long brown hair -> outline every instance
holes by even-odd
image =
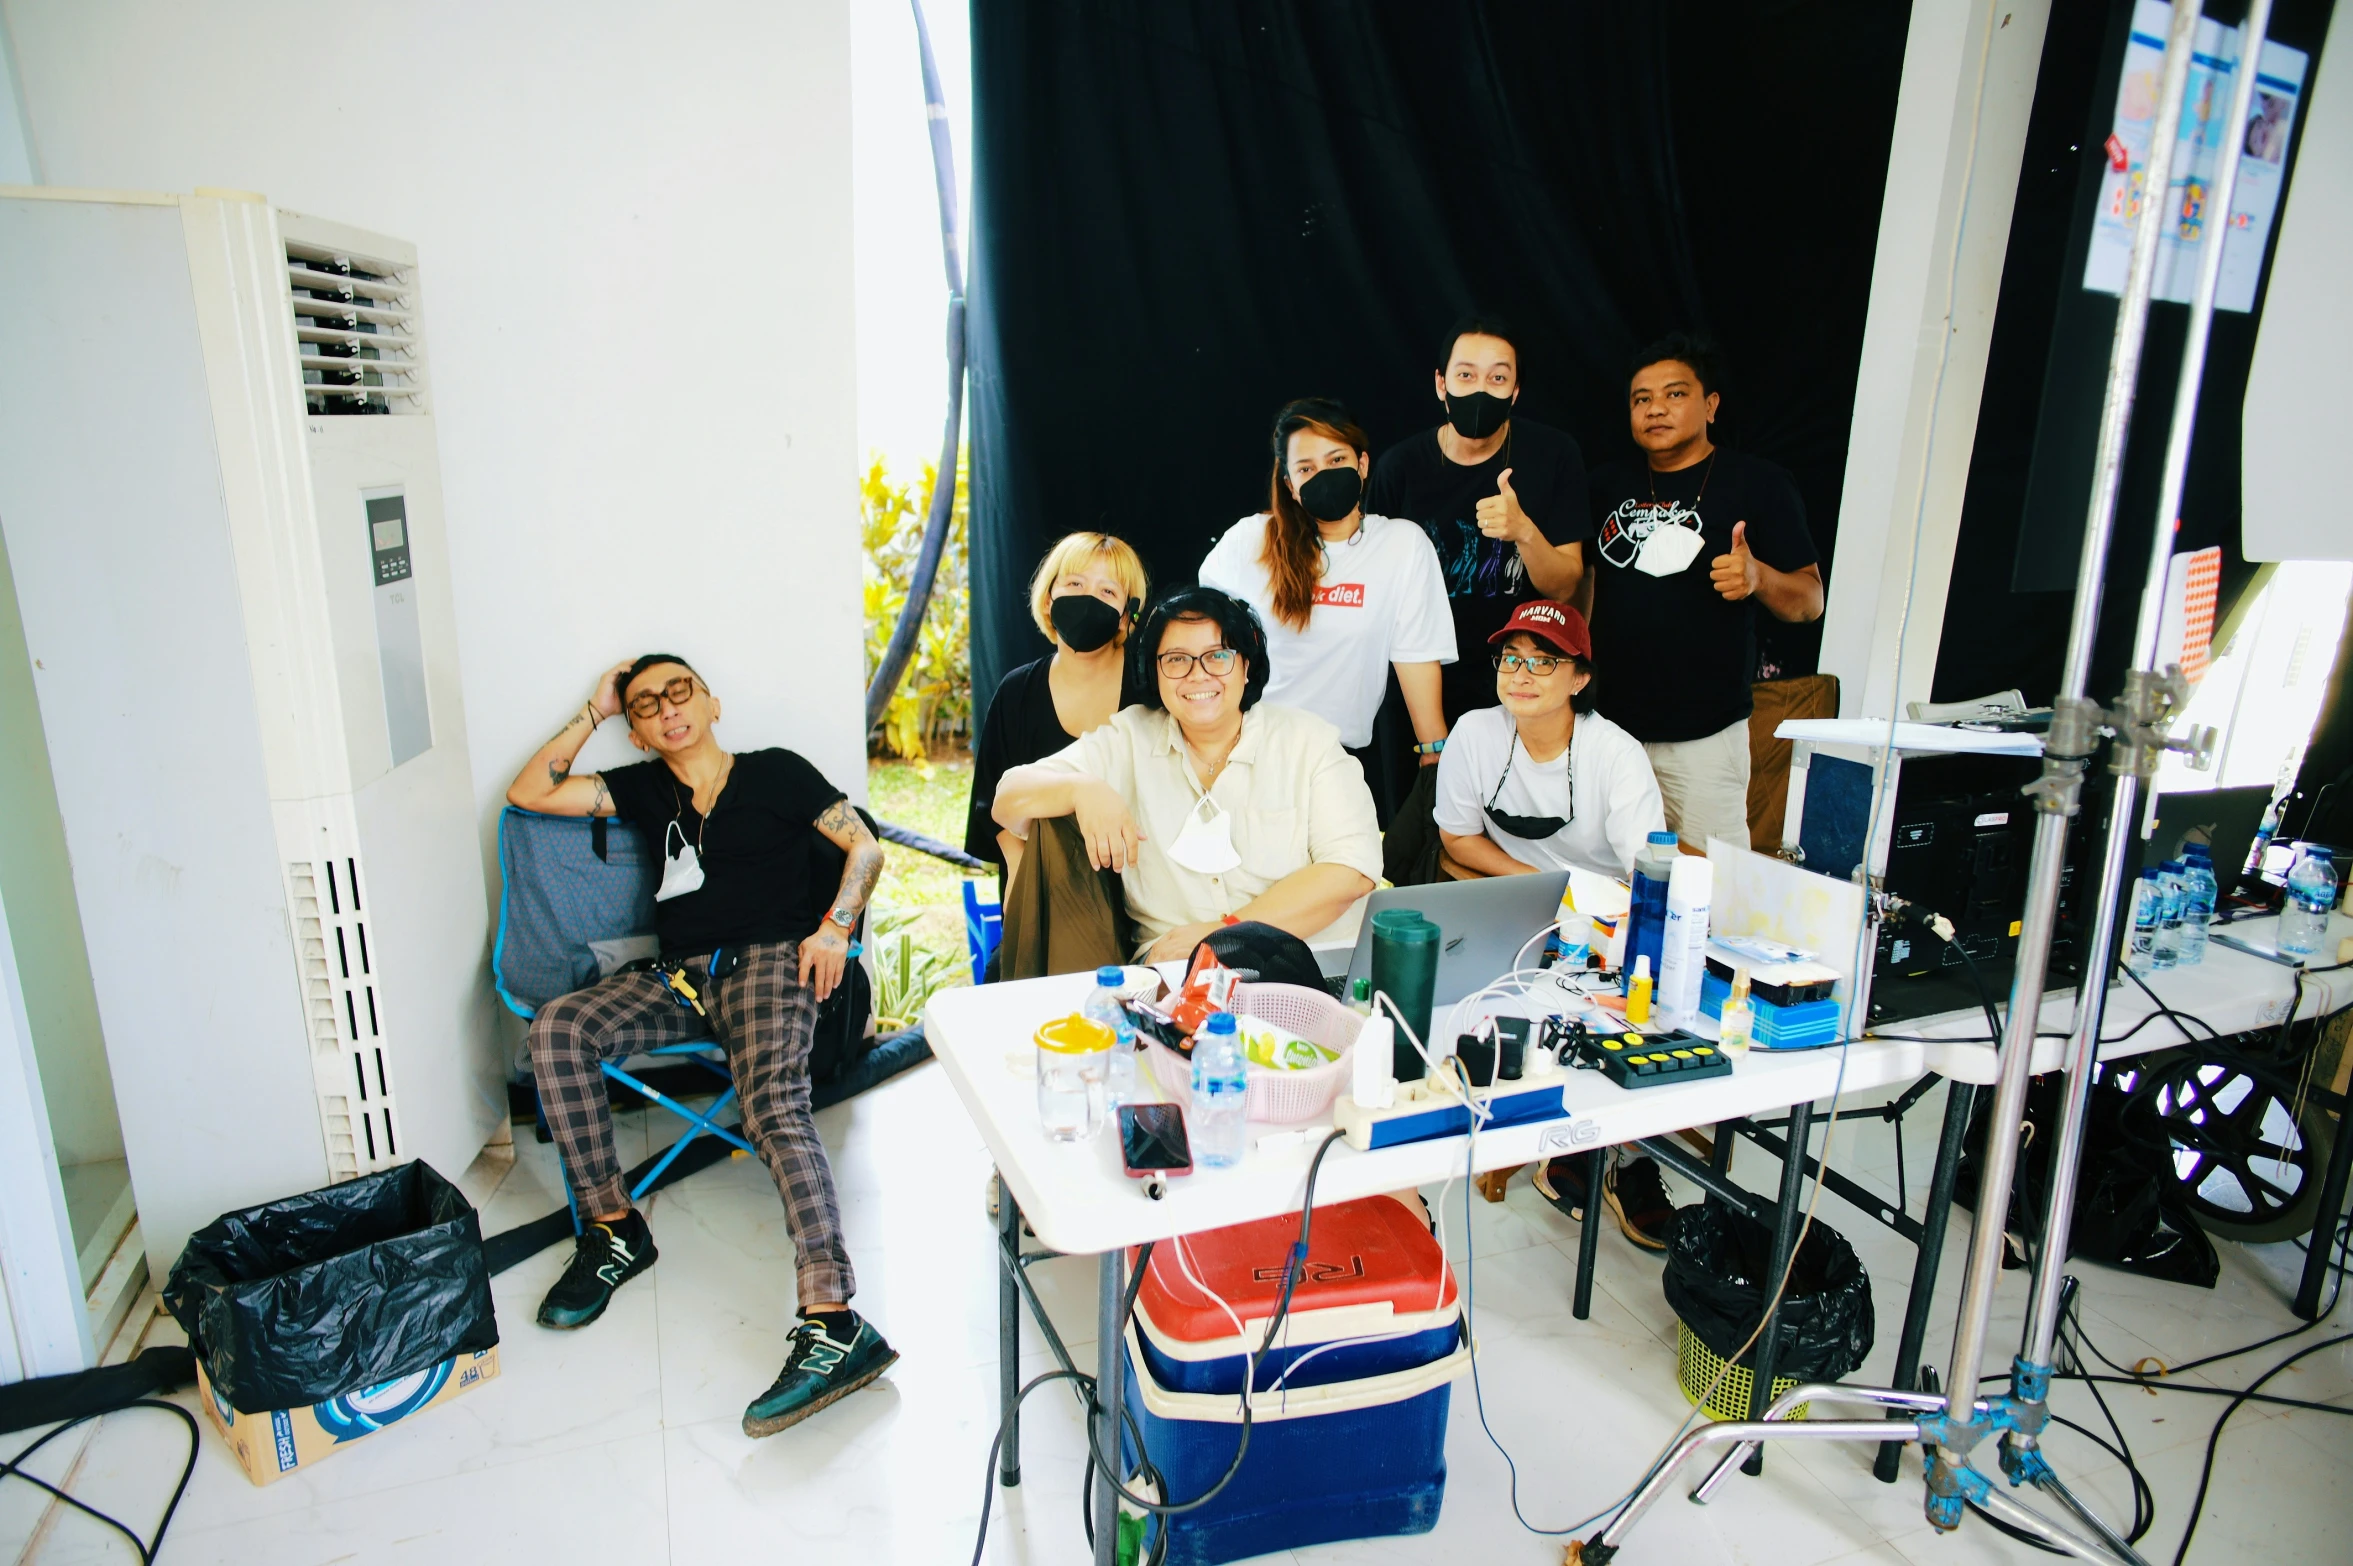
[[[1347,445],[1361,456],[1369,450],[1368,438],[1343,405],[1332,399],[1315,397],[1295,400],[1281,408],[1274,425],[1268,520],[1260,558],[1270,578],[1271,608],[1277,621],[1303,632],[1309,623],[1320,573],[1321,541],[1318,525],[1293,494],[1287,478],[1287,445],[1291,434],[1304,430]]]

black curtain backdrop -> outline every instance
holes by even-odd
[[[1070,529],[1102,528],[1136,544],[1161,590],[1188,582],[1214,537],[1265,502],[1270,416],[1289,397],[1328,394],[1349,403],[1380,448],[1439,421],[1430,375],[1446,324],[1473,307],[1506,315],[1522,334],[1522,411],[1573,432],[1593,465],[1630,451],[1623,402],[1625,358],[1640,342],[1678,325],[1710,331],[1731,357],[1719,439],[1789,467],[1829,562],[1909,8],[1887,0],[1757,0],[1662,7],[1588,3],[1270,3],[1266,0],[993,0],[973,7],[975,240],[971,324],[972,573],[975,697],[984,705],[1005,670],[1045,650],[1026,614],[1025,584],[1045,545]],[[1778,627],[1764,656],[1784,672],[1811,672],[1819,635]]]

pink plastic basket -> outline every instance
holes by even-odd
[[[1312,1120],[1326,1113],[1351,1075],[1353,1042],[1364,1019],[1327,994],[1298,985],[1237,984],[1232,1009],[1238,1015],[1266,1020],[1338,1054],[1338,1058],[1321,1066],[1289,1071],[1248,1064],[1247,1116],[1250,1120],[1281,1124]],[[1147,1043],[1156,1079],[1169,1099],[1189,1109],[1191,1066],[1187,1059],[1153,1039]]]

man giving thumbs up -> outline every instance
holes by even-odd
[[[1822,613],[1823,586],[1800,500],[1786,472],[1770,463],[1711,442],[1720,373],[1706,344],[1680,334],[1641,350],[1628,377],[1629,419],[1637,456],[1596,471],[1593,481],[1595,604],[1590,619],[1602,712],[1643,742],[1661,792],[1667,824],[1695,851],[1713,834],[1746,844],[1751,686],[1756,667],[1755,605],[1784,621],[1810,621]]]

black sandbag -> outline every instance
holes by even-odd
[[[1771,1287],[1772,1229],[1711,1200],[1679,1211],[1669,1237],[1664,1274],[1665,1298],[1684,1323],[1717,1357],[1730,1359],[1757,1330]],[[1773,1374],[1805,1381],[1836,1380],[1857,1370],[1874,1345],[1875,1321],[1867,1270],[1842,1234],[1816,1220],[1799,1248],[1780,1307],[1781,1328]],[[1753,1371],[1756,1348],[1752,1345],[1734,1362]]]
[[[489,1349],[499,1341],[476,1211],[457,1188],[420,1160],[391,1169],[222,1216],[191,1236],[161,1294],[165,1305],[184,1328],[214,1390],[242,1414],[298,1408],[424,1370],[456,1355]]]

